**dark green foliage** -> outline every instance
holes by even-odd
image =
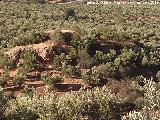
[[[115,62],[115,65],[120,65],[125,66],[135,64],[138,62],[138,57],[139,57],[137,53],[131,49],[127,50],[128,49],[124,49],[120,52],[122,53],[116,58],[114,62]]]
[[[26,120],[34,120],[38,119],[38,117],[37,113],[34,112],[30,110],[27,110],[27,108],[19,106],[18,105],[16,111],[15,111],[11,114],[9,114],[6,118],[9,120],[23,120],[21,119]]]
[[[21,93],[28,95],[32,97],[34,92],[34,88],[27,86],[25,86],[21,91]]]
[[[114,63],[108,62],[108,63],[99,65],[100,66],[96,66],[92,67],[92,69],[88,71],[83,73],[82,75],[82,79],[90,85],[94,86],[99,85],[103,85],[107,83],[108,81],[108,80],[112,79],[116,79],[119,80],[126,75],[126,72],[128,73],[130,73],[126,71],[125,72],[126,68],[125,66],[124,68],[125,70],[123,70],[123,71],[118,67],[113,64]],[[132,74],[131,72],[130,74]]]
[[[121,76],[118,69],[114,64],[109,62],[110,63],[102,64],[100,65],[92,68],[92,69],[102,76],[103,76],[104,79],[112,78],[119,79],[121,78]]]
[[[8,103],[9,100],[15,99],[14,92],[10,91],[5,94],[5,97]]]
[[[64,41],[61,30],[57,29],[55,30],[53,30],[55,31],[48,34],[50,35],[48,35],[51,40],[55,40],[53,41],[57,43],[57,44],[64,43]]]
[[[5,87],[7,85],[7,81],[9,78],[9,69],[7,68],[5,68],[3,73],[0,77],[0,85],[1,87]]]
[[[142,63],[142,65],[147,67],[150,68],[155,67],[155,68],[159,66],[160,64],[160,53],[153,48],[149,48],[147,49],[142,49],[141,53],[143,56],[141,65]]]
[[[70,17],[74,17],[75,15],[75,10],[71,8],[70,8],[66,10],[66,20],[70,19],[68,18]]]
[[[43,66],[39,60],[37,54],[32,51],[28,50],[26,51],[24,51],[21,55],[20,59],[24,60],[23,61],[21,68],[22,66],[22,71],[24,69],[25,70],[29,72],[29,71],[37,69],[35,70],[37,70],[41,69]]]
[[[41,77],[42,81],[43,81],[48,85],[52,87],[55,87],[59,84],[63,82],[63,78],[59,76],[43,76]]]
[[[46,0],[32,0],[36,3],[38,3],[42,4],[46,3]]]
[[[93,65],[93,58],[91,58],[86,49],[82,50],[79,50],[78,52],[78,56],[80,60],[80,67],[83,68],[91,68]]]
[[[136,109],[136,105],[134,103],[127,101],[118,103],[112,102],[110,102],[110,108],[112,112],[111,116],[110,116],[112,120],[120,120],[121,118],[121,114],[125,113],[126,112],[132,111]]]
[[[13,45],[16,46],[27,45],[31,44],[35,44],[43,42],[47,40],[48,38],[49,40],[48,36],[43,33],[38,33],[34,32],[36,33],[32,32],[34,33],[29,34],[26,36],[21,35],[17,36],[15,40],[14,41]]]
[[[86,49],[88,53],[90,56],[94,56],[96,52],[96,50],[100,49],[100,46],[99,37],[97,37],[97,33],[92,33],[88,34],[88,35],[83,37],[82,39],[83,43],[81,46],[82,49]]]
[[[46,0],[16,0],[16,2],[19,2],[25,4],[23,3],[28,4],[34,3],[37,4],[42,4],[46,3]]]
[[[74,51],[70,51],[69,55],[65,55],[64,58],[63,62],[65,66],[66,65],[70,65],[75,66],[77,63],[77,54],[73,53],[76,51],[72,50]]]
[[[4,69],[8,68],[12,68],[16,65],[15,64],[11,58],[7,55],[2,53],[0,53],[0,67]]]
[[[65,68],[65,66],[69,65],[73,66],[71,65],[76,65],[77,63],[77,57],[74,50],[72,48],[69,53],[70,54],[61,53],[61,55],[56,55],[53,60],[52,65],[53,69],[56,70],[60,71],[62,68]]]
[[[83,42],[80,37],[79,35],[74,35],[73,33],[72,38],[70,42],[70,45],[76,49],[78,52],[78,49],[80,49],[83,43]]]
[[[4,92],[0,86],[0,119],[3,120],[5,119],[5,111],[6,107],[7,103],[6,105],[7,101],[4,95]]]
[[[5,87],[7,84],[7,78],[3,75],[4,76],[0,76],[0,85],[1,87]]]
[[[52,68],[55,70],[56,70],[60,71],[62,67],[61,59],[58,55],[54,57],[52,64]]]
[[[86,84],[87,83],[89,85],[93,86],[97,86],[104,85],[105,84],[107,80],[104,79],[103,76],[102,76],[95,71],[88,70],[90,71],[85,72],[82,74],[82,78]]]
[[[16,86],[21,87],[21,86],[26,78],[27,77],[21,74],[18,74],[14,76],[13,81],[13,85]]]
[[[23,66],[16,69],[18,70],[17,73],[19,75],[26,76],[29,71],[30,70],[26,67],[25,69]]]
[[[106,53],[104,53],[100,51],[96,51],[96,53],[94,57],[94,64],[97,65],[104,63],[111,62],[116,58],[116,51],[114,50],[110,50],[110,52],[105,54]]]
[[[55,41],[60,44],[61,43],[65,44],[70,45],[76,48],[78,47],[79,44],[80,46],[80,37],[76,31],[72,32],[73,31],[68,32],[70,31],[66,32],[68,31],[64,32],[61,32],[63,31],[57,29],[55,30],[54,31],[54,32],[49,34],[50,39],[54,40]]]
[[[72,38],[72,37],[71,33],[67,32],[62,32],[61,30],[57,29],[55,30],[54,31],[54,32],[49,34],[49,37],[53,40],[60,44],[61,43],[63,43],[64,45],[64,43],[68,45],[69,45]]]
[[[71,33],[67,32],[63,33],[60,33],[60,39],[64,41],[67,45],[69,45],[71,40],[72,40],[72,36]]]
[[[64,66],[62,69],[62,72],[66,74],[67,75],[72,76],[70,77],[75,76],[80,76],[80,68],[79,68],[76,66],[66,65],[68,66]]]

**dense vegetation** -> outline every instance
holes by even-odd
[[[3,89],[0,92],[0,119],[14,120],[34,120],[38,119],[43,120],[47,119],[56,120],[121,120],[119,119],[128,120],[156,120],[160,119],[160,91],[159,87],[160,77],[160,20],[160,5],[110,5],[94,5],[92,6],[84,4],[49,4],[42,0],[38,1],[34,1],[6,2],[1,2],[0,7],[0,68],[4,70],[0,77],[0,86],[4,88],[8,85],[8,79],[12,79],[13,86],[20,87],[24,85],[24,81],[28,78],[30,72],[37,71],[42,72],[46,66],[44,61],[36,52],[27,49],[16,54],[14,59],[10,56],[5,54],[6,51],[17,46],[23,46],[41,43],[50,40],[57,43],[50,52],[55,51],[48,61],[51,65],[52,69],[60,73],[65,76],[72,78],[80,78],[86,84],[92,88],[91,90],[82,89],[76,92],[72,92],[63,96],[56,96],[49,92],[45,96],[40,96],[35,93],[33,89],[26,87],[22,90],[22,95],[15,97],[10,93],[5,96]],[[46,74],[39,77],[44,83],[53,89],[58,88],[63,81],[63,76],[57,75],[50,75]],[[16,69],[17,71],[16,75],[12,78],[9,77],[9,72]],[[121,89],[123,93],[132,92],[129,96],[121,95],[121,91],[117,91]],[[68,32],[64,33],[60,30],[67,30],[74,31],[71,33]],[[54,30],[54,34],[46,34],[50,30]],[[123,92],[123,87],[127,82],[129,83]]]

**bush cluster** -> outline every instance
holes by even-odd
[[[9,79],[9,69],[7,68],[5,68],[2,75],[0,77],[0,86],[4,88],[7,84],[7,80]]]
[[[4,76],[0,76],[0,86],[4,88],[7,84],[7,78]]]
[[[5,119],[5,112],[7,104],[7,100],[4,95],[3,88],[0,87],[0,119],[3,119],[1,120]]]
[[[15,64],[13,60],[7,55],[3,53],[0,53],[0,59],[1,57],[0,62],[0,67],[4,69],[9,68],[14,68],[15,66]]]
[[[43,76],[41,77],[42,81],[45,81],[43,82],[51,87],[56,88],[58,84],[59,84],[63,82],[63,78],[59,76]]]
[[[24,45],[35,44],[43,42],[48,39],[48,36],[46,34],[42,33],[35,33],[37,32],[33,33],[35,32],[25,35],[27,36],[21,35],[17,36],[14,41],[13,45],[16,46],[20,46]]]
[[[3,93],[0,89],[0,119],[5,120],[5,119],[14,120],[24,119],[33,120],[37,119],[70,120],[80,120],[84,119],[93,120],[117,120],[121,119],[130,120],[140,119],[145,120],[160,119],[160,104],[159,79],[160,63],[159,42],[160,38],[159,31],[160,25],[157,16],[159,13],[159,5],[120,5],[90,6],[83,4],[65,4],[61,5],[51,4],[38,4],[41,3],[45,3],[45,0],[17,0],[18,3],[7,0],[3,1],[0,5],[0,50],[2,51],[17,45],[25,45],[43,42],[50,37],[55,43],[57,47],[54,49],[56,56],[53,60],[53,69],[58,70],[70,76],[80,75],[84,81],[93,86],[102,86],[108,82],[111,79],[127,81],[131,80],[137,83],[137,89],[144,94],[135,101],[126,101],[119,98],[105,87],[86,91],[81,91],[61,96],[56,96],[49,94],[43,96],[39,96],[35,94],[20,96],[7,102]],[[28,72],[43,68],[35,52],[27,51],[21,54],[22,64],[18,69],[18,73],[13,79],[13,84],[16,85],[21,86]],[[70,26],[77,26],[85,33],[76,35],[69,32],[62,32],[61,30],[57,30],[54,34],[46,35],[40,32],[52,29],[70,29]],[[15,62],[8,56],[4,54],[0,54],[0,68],[5,69],[9,69],[15,67]],[[61,77],[51,76],[45,76],[41,79],[51,86],[57,87],[62,81]],[[8,77],[4,73],[0,78],[0,85],[5,88]],[[145,77],[149,77],[153,76],[153,80],[141,80],[140,75],[145,75]],[[140,106],[138,109],[134,108],[135,111],[129,110],[125,110],[135,105]],[[132,92],[127,91],[131,89],[125,88],[128,94],[134,93],[135,85]],[[31,92],[27,87],[24,93]],[[82,74],[79,72],[84,70],[88,71]]]
[[[33,51],[29,50],[25,50],[25,52],[24,50],[22,54],[21,52],[20,59],[22,59],[23,62],[21,66],[20,65],[21,69],[22,70],[26,70],[26,73],[28,70],[28,72],[32,70],[36,70],[34,69],[38,70],[42,68],[43,66],[39,60],[37,54]]]
[[[77,77],[81,75],[80,68],[76,66],[66,65],[68,66],[64,66],[62,69],[62,71],[64,74],[74,77],[72,76],[77,76]]]
[[[122,120],[134,120],[136,119],[147,120],[145,119],[150,120],[154,120],[152,119],[156,120],[160,119],[160,113],[159,115],[160,107],[160,92],[159,83],[157,84],[151,80],[146,80],[146,79],[144,80],[145,84],[143,88],[144,90],[144,95],[143,99],[138,101],[139,104],[141,104],[142,108],[140,111],[136,111],[136,110],[129,112],[127,115],[123,116]]]
[[[78,119],[78,120],[85,119],[90,119],[88,120],[95,119],[113,119],[120,118],[120,113],[116,113],[113,108],[114,108],[114,104],[112,104],[118,102],[118,98],[117,98],[113,95],[104,87],[105,88],[100,89],[98,88],[93,91],[88,91],[86,92],[82,90],[76,93],[73,93],[69,94],[59,97],[57,97],[51,94],[46,95],[42,97],[38,96],[34,94],[33,97],[27,96],[20,96],[18,97],[14,100],[10,102],[7,108],[6,112],[6,116],[11,119],[16,118],[18,118],[29,119],[38,117],[40,119],[57,119],[57,120],[61,119],[65,120]]]
[[[39,96],[35,94],[31,95],[33,96],[27,95],[22,95],[17,97],[16,99],[8,101],[8,105],[4,107],[4,110],[1,109],[2,115],[5,115],[5,118],[12,119],[24,119],[28,120],[37,119],[63,119],[68,120],[75,119],[80,120],[85,119],[90,120],[97,119],[102,120],[106,119],[119,120],[122,118],[123,120],[127,120],[140,119],[145,120],[147,119],[152,120],[153,118],[158,119],[160,118],[159,113],[158,113],[160,109],[159,106],[159,84],[156,83],[150,80],[148,80],[144,79],[145,84],[142,88],[141,86],[142,91],[144,91],[144,97],[135,101],[128,101],[124,99],[123,100],[110,92],[107,88],[108,87],[104,86],[101,88],[95,88],[92,90],[85,91],[81,89],[80,91],[76,92],[72,92],[68,94],[61,96],[55,96],[52,94],[47,94],[44,96]],[[136,108],[134,106],[138,105],[139,104],[144,108],[138,111],[132,111]],[[125,113],[129,112],[128,110],[132,110],[131,111],[129,114],[122,116]],[[0,95],[4,99],[3,95],[3,91]],[[132,106],[133,108],[130,107]]]
[[[24,82],[24,81],[26,78],[26,76],[22,74],[16,74],[13,79],[12,82],[13,80],[13,85],[16,86],[21,87]]]

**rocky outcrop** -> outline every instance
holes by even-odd
[[[15,62],[16,61],[20,58],[20,55],[23,51],[28,50],[34,51],[36,54],[44,60],[49,60],[51,55],[52,56],[53,56],[55,52],[53,50],[55,46],[56,48],[56,44],[52,41],[51,40],[43,43],[30,45],[24,46],[18,46],[9,50],[10,51],[5,52],[5,54],[12,58]]]
[[[19,60],[20,59],[20,55],[23,51],[28,50],[30,50],[37,54],[42,60],[47,61],[52,60],[55,55],[61,50],[63,50],[63,52],[66,48],[62,46],[65,46],[65,44],[66,43],[57,41],[55,37],[52,37],[52,39],[50,38],[51,39],[42,43],[29,45],[23,46],[17,46],[13,48],[12,47],[9,51],[5,52],[5,54],[12,58],[15,62]],[[61,30],[60,32],[64,33],[68,33],[72,34],[77,33],[75,34],[79,34],[74,31],[68,30]],[[53,30],[49,30],[51,31],[46,31],[46,32],[48,35],[53,34],[57,31]]]

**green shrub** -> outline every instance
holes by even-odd
[[[24,36],[25,35],[20,35],[16,37],[13,43],[14,46],[19,46],[24,45],[35,44],[43,42],[48,39],[47,35],[43,33],[38,33],[35,32],[28,34]]]
[[[70,42],[71,43],[69,44],[77,50],[82,46],[82,41],[79,35],[80,34],[75,34],[77,33],[73,34],[72,33],[72,38]]]
[[[38,3],[42,4],[46,3],[46,0],[32,0],[36,3]]]
[[[60,71],[62,67],[61,59],[60,56],[56,55],[53,60],[52,64],[52,68],[55,70]]]
[[[106,40],[117,40],[118,38],[118,34],[116,29],[110,26],[105,27],[107,26],[104,27],[103,25],[100,29],[99,27],[99,30],[98,30]]]
[[[55,44],[62,45],[60,44],[73,45],[71,44],[75,42],[73,41],[78,39],[78,37],[73,34],[75,33],[67,32],[63,32],[60,30],[57,29],[55,30],[49,34],[50,39],[53,40],[55,40],[53,41],[57,43]]]
[[[47,94],[44,96],[38,96],[34,93],[33,97],[27,96],[19,96],[14,100],[9,103],[6,112],[6,116],[10,115],[10,114],[14,115],[14,117],[22,116],[24,119],[24,115],[29,112],[26,111],[31,111],[31,113],[36,113],[40,119],[45,120],[43,119],[54,120],[74,120],[72,119],[81,120],[85,119],[92,120],[97,120],[95,119],[102,120],[108,120],[106,119],[117,120],[116,117],[120,115],[116,115],[116,110],[111,109],[112,103],[118,103],[119,99],[115,95],[111,94],[109,90],[105,87],[101,88],[97,88],[91,91],[91,90],[86,91],[82,90],[61,96],[55,96],[52,94]],[[29,115],[32,116],[33,114]]]
[[[3,73],[0,77],[0,85],[1,87],[5,87],[7,85],[7,81],[9,78],[9,73],[10,73],[8,68],[5,68]]]
[[[53,39],[55,43],[56,41],[56,44],[64,44],[65,42],[63,38],[62,39],[62,34],[61,30],[57,29],[53,31],[54,32],[49,33],[49,37],[52,41]]]
[[[51,40],[55,40],[53,41],[58,45],[63,45],[64,44],[69,45],[77,49],[78,48],[81,46],[82,42],[79,35],[76,31],[69,30],[68,32],[66,31],[67,32],[62,32],[62,30],[57,29],[48,33],[50,34],[48,35]]]
[[[121,77],[119,70],[113,63],[107,62],[109,63],[103,64],[102,64],[98,66],[93,67],[92,70],[95,71],[101,76],[105,79],[107,80],[109,78],[120,79]]]
[[[146,48],[141,50],[142,58],[142,63],[140,63],[144,66],[149,68],[149,69],[153,67],[154,69],[154,67],[158,67],[160,64],[159,65],[160,60],[160,56],[158,51],[157,51],[153,48]]]
[[[0,119],[3,120],[5,119],[5,112],[7,100],[5,98],[3,88],[0,87]]]
[[[104,76],[102,76],[95,71],[93,71],[89,70],[89,71],[83,73],[82,76],[83,81],[89,85],[94,86],[100,86],[105,84],[106,82],[106,80],[102,77]]]
[[[91,70],[84,72],[82,75],[82,80],[89,85],[92,85],[94,82],[95,81],[91,80],[92,75],[92,71]]]
[[[72,36],[71,33],[67,32],[63,33],[61,31],[60,36],[60,38],[66,43],[64,44],[70,45],[70,41],[72,40]]]
[[[26,68],[22,66],[20,67],[19,68],[18,66],[17,71],[18,69],[17,74],[24,76],[26,76],[29,71],[29,70],[26,66]]]
[[[62,68],[62,72],[63,72],[68,75],[71,76],[80,76],[80,69],[79,68],[75,66],[68,65]]]
[[[63,78],[59,76],[42,76],[41,78],[43,82],[44,80],[45,84],[46,84],[52,87],[57,87],[57,85],[63,82]]]
[[[69,17],[73,17],[77,14],[75,14],[75,10],[71,8],[70,8],[66,10],[66,20],[70,19],[69,18]]]
[[[55,70],[59,70],[58,71],[62,70],[62,68],[68,68],[65,66],[69,65],[68,66],[76,65],[77,63],[77,58],[76,53],[74,49],[71,49],[69,52],[69,54],[61,53],[61,55],[56,55],[53,60],[52,64],[52,68]]]
[[[46,0],[16,0],[16,2],[24,3],[28,4],[35,3],[42,4],[46,3]]]
[[[134,64],[137,63],[138,57],[139,57],[138,54],[139,53],[137,53],[131,49],[127,50],[128,49],[122,49],[121,52],[121,54],[116,58],[114,62],[116,66],[117,65],[121,65],[124,66],[133,64],[134,62]]]
[[[33,96],[34,92],[34,89],[30,87],[27,85],[21,90],[21,93],[31,96]]]
[[[21,67],[23,68],[21,69],[24,69],[29,72],[29,71],[34,70],[40,69],[44,67],[43,66],[38,59],[37,54],[36,56],[36,52],[35,54],[34,52],[30,50],[27,50],[25,51],[21,54],[20,59],[24,60],[23,61],[23,63]]]
[[[94,57],[94,64],[97,65],[104,63],[111,62],[115,59],[116,55],[116,51],[114,50],[110,50],[110,52],[106,54],[100,51],[96,51],[96,53]]]
[[[150,78],[149,80],[145,79],[144,80],[144,84],[143,88],[144,92],[144,96],[143,98],[138,100],[137,103],[141,104],[142,108],[140,111],[136,111],[136,110],[129,112],[126,116],[125,114],[122,118],[122,120],[140,120],[138,119],[145,120],[159,120],[160,118],[160,113],[159,115],[160,109],[160,90],[159,83],[157,83],[153,82]]]
[[[80,60],[80,67],[83,68],[91,68],[93,65],[93,61],[94,63],[93,58],[91,58],[86,49],[83,50],[79,50],[78,52],[78,56]]]
[[[1,87],[5,87],[7,84],[7,78],[4,76],[0,76],[0,85]]]
[[[0,53],[0,59],[1,57],[0,62],[0,67],[4,68],[2,69],[9,68],[13,68],[14,67],[14,63],[12,59],[7,55],[2,53]]]
[[[99,50],[100,46],[100,44],[99,37],[97,37],[97,33],[94,33],[94,30],[92,34],[92,30],[90,34],[87,34],[87,36],[85,36],[82,38],[83,44],[82,42],[81,48],[82,50],[86,49],[86,50],[90,56],[94,56],[96,52],[96,50]]]
[[[23,120],[21,119],[26,120],[34,120],[38,119],[38,117],[37,113],[36,113],[32,111],[27,109],[27,106],[23,107],[23,106],[16,106],[16,108],[12,113],[8,114],[6,118],[9,120]],[[18,103],[16,104],[18,105]]]
[[[5,95],[5,100],[6,98],[7,102],[13,99],[15,99],[15,96],[13,91],[8,91]]]
[[[13,85],[16,86],[21,87],[21,86],[26,78],[27,77],[20,74],[18,74],[14,76],[13,81]]]

